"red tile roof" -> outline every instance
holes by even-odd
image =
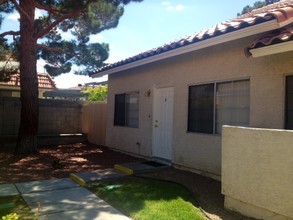
[[[293,13],[292,9],[293,5],[293,1],[291,0],[280,0],[282,1],[272,4],[268,5],[258,9],[256,9],[250,12],[240,16],[237,18],[235,19],[252,19],[265,16],[272,15],[276,20],[277,18],[278,23],[280,23],[289,19],[293,17]]]
[[[39,73],[38,76],[38,84],[39,88],[57,89],[55,88],[57,88],[54,81],[53,80],[48,74],[43,74]],[[8,82],[0,82],[0,85],[16,86],[20,86],[20,81],[19,74],[13,74]]]
[[[250,55],[249,50],[252,49],[258,48],[271,45],[293,40],[293,25],[291,24],[287,26],[286,26],[283,28],[276,30],[275,30],[260,37],[254,40],[246,49],[247,54]]]
[[[96,74],[105,71],[121,66],[163,53],[169,51],[186,46],[200,42],[214,37],[222,35],[242,29],[259,24],[267,22],[272,20],[276,20],[279,24],[288,22],[288,24],[293,22],[293,0],[285,0],[269,5],[259,9],[254,10],[251,12],[218,24],[199,32],[187,37],[179,39],[169,43],[157,48],[152,49],[134,56],[112,64],[107,65],[94,71],[92,74]]]

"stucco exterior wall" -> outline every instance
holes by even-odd
[[[194,84],[227,81],[241,79],[250,79],[250,127],[279,128],[284,128],[284,98],[285,74],[293,74],[293,52],[257,58],[246,58],[243,51],[245,46],[256,37],[251,37],[211,47],[142,66],[123,71],[109,76],[108,115],[107,134],[107,138],[106,142],[107,146],[131,153],[138,154],[149,157],[152,157],[152,120],[153,92],[150,97],[145,96],[145,92],[161,86],[174,86],[174,110],[173,133],[173,164],[193,169],[194,171],[220,177],[221,173],[221,135],[210,135],[187,132],[188,94],[188,86]],[[123,93],[133,91],[139,91],[139,128],[129,128],[113,126],[114,122],[114,98],[115,94]]]
[[[225,207],[252,217],[259,219],[277,220],[293,219],[293,162],[292,158],[293,152],[293,131],[289,131],[269,129],[245,128],[224,126],[222,137],[222,192],[225,196]]]
[[[82,133],[86,133],[88,138],[89,142],[94,144],[101,145],[105,146],[106,142],[106,135],[107,103],[105,102],[90,102],[86,101],[88,102],[83,102],[82,111],[81,122]]]

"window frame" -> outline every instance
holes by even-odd
[[[250,77],[246,77],[244,78],[240,78],[228,80],[212,81],[200,83],[190,84],[188,86],[187,113],[187,133],[191,133],[207,135],[221,135],[221,133],[218,133],[217,130],[217,107],[216,103],[217,95],[217,85],[223,83],[228,83],[244,81],[248,81],[249,83],[249,89],[248,93],[249,99],[248,113],[249,111],[248,120],[248,124],[244,126],[249,126],[250,122]],[[214,88],[213,99],[213,131],[212,133],[208,133],[197,131],[190,131],[189,128],[189,123],[190,101],[190,88],[193,86],[210,85],[208,84],[212,84]],[[243,126],[245,125],[240,125]]]
[[[123,127],[134,128],[139,128],[139,103],[140,95],[139,91],[130,91],[132,92],[119,93],[115,94],[114,97],[114,113],[113,126]],[[134,94],[136,95],[137,101],[135,104],[137,105],[137,115],[136,117],[137,123],[133,124],[129,123],[130,113],[129,115],[130,110],[128,106],[127,105],[129,104],[128,100],[131,95],[135,95]],[[122,108],[116,105],[119,104],[123,105],[124,108],[122,112],[122,119],[121,116],[121,112],[117,112]],[[119,101],[117,101],[119,96],[122,97],[124,96],[124,98],[123,102],[119,103],[116,103]]]
[[[285,97],[284,101],[285,99],[284,106],[284,129],[287,130],[292,130],[291,126],[288,121],[290,116],[289,117],[288,107],[289,109],[288,96],[288,82],[290,77],[292,81],[293,79],[293,75],[291,74],[288,75],[285,75]],[[291,117],[293,117],[292,115]]]

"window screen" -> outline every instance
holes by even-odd
[[[221,133],[222,125],[230,125],[247,126],[249,123],[249,90],[250,92],[249,84],[249,80],[243,80],[239,81],[232,81],[220,83],[214,83],[199,85],[189,86],[189,91],[188,123],[188,131],[192,132],[207,133],[213,134],[216,133]]]

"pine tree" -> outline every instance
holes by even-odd
[[[266,0],[264,1],[257,1],[252,5],[254,6],[250,6],[248,5],[243,8],[241,13],[238,13],[237,16],[239,16],[247,13],[250,12],[255,9],[260,8],[273,3],[281,1],[279,0]]]
[[[70,71],[73,64],[85,67],[81,74],[85,74],[89,71],[102,65],[107,58],[109,48],[107,44],[89,44],[89,36],[117,26],[119,19],[123,14],[125,5],[131,2],[138,2],[143,0],[0,0],[0,26],[2,22],[5,14],[16,11],[20,14],[18,31],[6,31],[0,34],[2,39],[7,36],[12,36],[15,42],[19,64],[21,91],[21,117],[17,145],[15,149],[15,153],[20,154],[37,153],[38,113],[39,113],[38,104],[38,85],[36,65],[38,58],[42,58],[48,62],[45,67],[50,74],[54,76]],[[62,38],[62,32],[69,32],[74,36],[74,40],[67,41]],[[7,48],[7,41],[1,40],[1,47]],[[41,17],[35,18],[37,9],[42,13]]]

